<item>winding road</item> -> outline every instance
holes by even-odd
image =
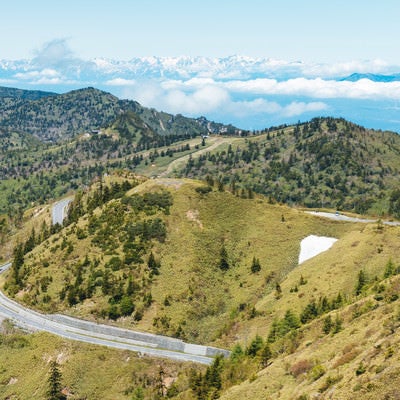
[[[120,349],[129,350],[142,354],[180,361],[186,361],[210,365],[217,354],[229,355],[229,351],[211,347],[186,343],[181,340],[163,336],[129,330],[82,320],[58,314],[42,314],[27,308],[10,299],[0,292],[0,317],[10,319],[16,326],[29,331],[45,331],[61,337],[73,340]],[[1,273],[8,269],[11,263],[7,263],[0,268]]]
[[[219,354],[229,357],[229,351],[208,346],[187,343],[181,340],[164,336],[124,329],[70,317],[58,314],[42,314],[27,308],[7,297],[0,290],[0,318],[10,319],[16,326],[29,331],[45,331],[64,338],[99,345],[120,349],[129,350],[142,354],[175,360],[199,363],[208,365],[212,363],[214,357]],[[72,199],[68,198],[54,204],[52,212],[53,224],[62,223],[65,217],[65,211]],[[0,274],[6,271],[12,266],[12,261],[0,266]]]
[[[338,213],[321,212],[317,211],[306,211],[306,213],[316,216],[321,217],[328,218],[333,220],[349,222],[353,222],[358,223],[356,222],[365,223],[372,223],[377,222],[379,221],[375,219],[371,219],[361,218],[351,217]],[[385,225],[394,226],[400,226],[400,222],[396,221],[383,221],[381,222]]]

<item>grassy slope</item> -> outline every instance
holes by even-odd
[[[268,293],[273,290],[275,279],[279,281],[297,265],[300,240],[309,234],[332,235],[340,237],[351,227],[329,221],[322,225],[319,220],[310,218],[299,211],[282,206],[271,206],[262,198],[250,200],[238,198],[227,192],[213,192],[204,196],[195,193],[191,183],[176,189],[174,205],[171,209],[168,240],[161,250],[162,258],[161,274],[152,292],[157,304],[162,304],[166,296],[173,297],[169,307],[158,306],[157,311],[158,315],[171,314],[172,325],[176,325],[186,315],[187,329],[190,336],[194,337],[198,334],[203,341],[211,341],[229,331],[233,322],[243,316],[237,316],[237,311],[240,304],[246,304],[245,314]],[[232,266],[229,271],[223,272],[216,266],[222,244],[225,244]],[[262,270],[256,274],[249,272],[253,256],[260,259]],[[277,277],[267,286],[266,279],[272,272]],[[286,222],[280,222],[283,213]],[[191,321],[187,319],[187,315],[192,315]]]
[[[400,340],[399,324],[400,318],[400,301],[378,300],[372,295],[358,299],[353,295],[358,272],[361,268],[366,271],[372,286],[376,275],[378,282],[382,279],[384,268],[390,258],[396,266],[400,264],[400,252],[398,248],[398,238],[400,231],[399,227],[385,227],[381,232],[374,223],[367,225],[354,225],[354,230],[346,234],[330,250],[306,262],[290,273],[282,283],[282,297],[277,300],[272,294],[264,298],[257,305],[257,309],[263,314],[250,328],[247,334],[251,339],[256,333],[266,338],[269,330],[268,325],[272,309],[282,317],[285,311],[289,308],[298,312],[313,298],[318,299],[322,294],[332,299],[340,291],[347,294],[349,305],[337,312],[331,312],[333,320],[338,314],[343,320],[344,329],[337,334],[323,335],[322,330],[323,320],[326,315],[304,326],[298,338],[298,348],[277,356],[270,366],[260,372],[249,381],[227,391],[222,398],[227,399],[296,399],[303,394],[311,397],[320,392],[318,398],[355,399],[397,398],[399,381],[398,354],[392,350],[398,347]],[[400,280],[396,277],[382,281],[388,293],[398,293]],[[315,365],[322,365],[326,373],[321,378],[314,380],[311,369]],[[293,369],[306,361],[311,365],[304,373],[294,376]],[[306,285],[299,287],[299,292],[289,292],[298,283],[301,275],[308,281]],[[365,373],[357,374],[360,363],[365,367]],[[246,344],[246,336],[242,336],[241,342]],[[244,332],[246,324],[237,329]]]
[[[45,333],[30,335],[22,335],[18,333],[10,333],[1,337],[0,350],[0,398],[5,399],[45,399],[51,360],[57,361],[61,372],[63,387],[67,388],[71,395],[68,399],[103,399],[116,400],[131,399],[135,388],[148,385],[144,390],[146,396],[154,396],[154,389],[160,365],[165,372],[165,382],[171,383],[177,376],[190,368],[191,364],[174,363],[167,360],[157,360],[145,357],[138,357],[133,352],[121,351],[64,340]]]
[[[313,398],[328,399],[396,399],[399,394],[398,388],[400,383],[399,355],[396,351],[400,343],[399,322],[400,301],[391,303],[377,302],[371,297],[357,302],[361,306],[369,301],[375,305],[363,315],[354,318],[354,305],[347,307],[339,313],[344,322],[344,330],[334,335],[323,335],[322,330],[322,323],[321,319],[303,327],[298,349],[291,354],[284,354],[273,360],[271,364],[249,380],[228,390],[221,398],[230,400],[243,399],[309,399]],[[319,377],[315,377],[313,369],[315,365],[322,366],[323,374]]]
[[[153,282],[151,290],[154,302],[136,328],[172,334],[181,326],[185,337],[191,340],[229,347],[237,342],[247,346],[257,333],[265,338],[275,317],[282,317],[288,308],[298,313],[313,297],[317,300],[322,294],[332,299],[340,291],[351,299],[360,269],[364,269],[370,278],[381,276],[390,257],[397,266],[400,262],[400,252],[397,245],[400,227],[385,227],[381,231],[376,223],[368,224],[339,223],[307,215],[303,211],[269,203],[263,198],[243,199],[226,192],[213,191],[205,196],[194,190],[204,183],[188,180],[159,178],[150,180],[131,190],[131,194],[157,190],[162,187],[171,191],[175,200],[168,216],[164,217],[167,224],[168,235],[165,243],[154,243],[153,251],[161,260],[161,273]],[[320,319],[304,327],[304,337],[298,351],[291,355],[285,355],[279,358],[253,381],[231,389],[226,394],[227,398],[245,397],[244,393],[250,393],[247,398],[265,398],[265,385],[273,398],[280,391],[287,399],[319,389],[325,377],[315,383],[309,376],[295,378],[287,373],[298,360],[306,359],[323,364],[327,371],[326,375],[344,375],[341,379],[343,398],[347,398],[350,389],[364,390],[366,376],[374,379],[377,391],[395,368],[391,363],[396,357],[384,360],[384,354],[390,343],[395,345],[399,339],[393,335],[375,358],[369,356],[379,337],[387,335],[383,321],[396,313],[397,301],[389,305],[380,307],[353,321],[350,310],[341,313],[345,319],[345,330],[334,336],[322,336]],[[300,240],[310,234],[333,236],[340,239],[330,250],[297,267]],[[344,347],[353,343],[361,343],[353,360],[338,370],[332,367],[335,353],[342,352]],[[360,361],[369,357],[378,365],[388,365],[384,373],[371,371],[359,377],[353,373]],[[216,266],[222,244],[227,248],[231,268],[224,273]],[[262,270],[254,275],[249,271],[253,256],[260,259]],[[76,250],[75,259],[86,252],[84,242],[75,241]],[[92,304],[87,308],[80,306],[67,311],[83,317]],[[276,280],[280,282],[283,297],[276,299],[274,288]],[[299,283],[301,274],[307,281],[296,293],[289,290]],[[154,319],[169,318],[168,325],[153,326]],[[58,273],[51,266],[43,271],[57,280]],[[64,254],[58,250],[52,256],[54,260],[62,260]],[[45,255],[47,250],[40,246],[34,253]],[[252,306],[258,311],[255,318],[249,317]],[[129,318],[119,321],[124,325],[133,326]],[[276,277],[267,285],[266,280],[273,271]],[[269,385],[271,375],[279,385]],[[373,326],[373,333],[366,331]],[[369,384],[370,393],[375,393]]]
[[[136,325],[140,328],[173,335],[181,327],[185,338],[201,342],[212,342],[218,339],[221,345],[230,346],[233,340],[230,336],[232,325],[246,317],[254,305],[262,309],[276,306],[269,302],[276,282],[281,282],[290,270],[296,269],[300,246],[300,241],[309,234],[315,234],[340,238],[353,229],[353,225],[320,220],[295,209],[277,205],[270,205],[264,198],[243,199],[226,192],[213,191],[205,195],[199,194],[194,188],[205,185],[197,181],[165,179],[161,178],[148,181],[133,189],[130,193],[169,189],[173,195],[174,202],[169,215],[161,217],[166,221],[168,234],[165,243],[153,242],[153,251],[161,261],[160,275],[156,277],[151,286],[153,305],[145,312],[143,320]],[[43,306],[50,310],[60,309],[76,315],[90,317],[90,312],[98,305],[105,306],[101,292],[89,300],[68,310],[65,303],[61,304],[57,298],[64,282],[65,268],[69,269],[87,254],[91,258],[96,257],[101,259],[100,269],[112,256],[104,254],[98,249],[90,247],[90,237],[79,241],[69,227],[33,251],[31,256],[26,256],[26,266],[32,266],[28,294],[33,295],[43,275],[51,276],[53,280],[46,293],[52,297],[52,303]],[[231,267],[226,273],[218,268],[219,252],[224,244]],[[255,274],[249,272],[253,257],[260,259],[262,270]],[[71,242],[74,250],[69,255],[61,246],[63,236]],[[169,320],[166,324],[154,325],[154,318]],[[84,218],[77,224],[84,230],[87,223]],[[42,267],[42,260],[48,260],[51,264],[46,269]],[[129,317],[120,323],[129,325],[134,322]],[[267,283],[268,276],[273,278]],[[240,306],[243,312],[238,312]]]

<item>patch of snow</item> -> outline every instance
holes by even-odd
[[[299,263],[300,264],[307,260],[312,258],[325,251],[332,247],[332,245],[339,239],[328,237],[318,236],[314,235],[310,235],[302,240],[300,244],[300,248]]]

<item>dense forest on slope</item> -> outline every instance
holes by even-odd
[[[46,97],[52,96],[56,96],[57,94],[52,92],[48,92],[37,90],[25,90],[7,87],[0,87],[0,98],[18,99],[33,100],[37,100]]]
[[[187,177],[208,177],[230,187],[234,192],[244,188],[268,196],[271,200],[293,205],[322,208],[334,208],[362,213],[371,212],[380,215],[391,212],[390,201],[393,192],[398,186],[399,161],[400,157],[400,136],[394,133],[369,130],[341,119],[325,118],[316,118],[311,121],[283,129],[273,134],[267,133],[255,139],[251,138],[223,149],[210,152],[195,159],[190,159],[182,172]],[[391,201],[397,201],[396,195]]]
[[[56,141],[62,141],[83,133],[106,128],[110,125],[120,116],[129,111],[136,114],[137,122],[141,129],[150,129],[159,135],[186,135],[195,136],[212,132],[224,131],[234,133],[236,128],[208,121],[204,117],[195,119],[185,117],[181,115],[173,115],[146,108],[134,101],[126,100],[121,100],[109,93],[92,88],[79,89],[59,95],[42,92],[21,91],[17,89],[0,88],[0,128],[13,131],[35,135],[43,140]]]

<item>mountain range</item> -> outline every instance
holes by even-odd
[[[0,394],[5,398],[44,399],[55,370],[65,399],[93,398],[131,400],[171,398],[179,400],[238,399],[397,399],[399,394],[400,278],[399,225],[392,221],[400,217],[400,193],[398,179],[400,160],[400,136],[393,132],[369,129],[341,118],[315,117],[306,122],[267,127],[254,131],[149,109],[132,100],[122,100],[107,92],[90,87],[61,94],[5,88],[0,91],[0,255],[4,262],[11,260],[9,270],[1,275],[0,286],[7,295],[28,307],[46,313],[60,313],[97,322],[171,336],[193,344],[205,344],[230,350],[229,358],[216,357],[211,366],[180,364],[129,352],[106,349],[44,334],[23,332],[10,321],[2,321],[0,336]],[[299,256],[304,238],[330,239],[334,246],[299,264]],[[64,224],[54,224],[51,219],[52,204],[60,197],[72,199]],[[368,218],[346,219],[362,215]]]
[[[60,52],[53,52],[50,45],[31,60],[0,60],[0,85],[30,89],[40,89],[52,92],[63,93],[84,87],[95,87],[111,93],[119,98],[135,100],[148,107],[174,114],[180,113],[195,118],[204,115],[207,119],[233,125],[243,129],[261,129],[266,126],[308,120],[315,116],[327,116],[342,117],[369,128],[400,131],[397,115],[399,92],[399,67],[377,60],[331,64],[321,64],[299,61],[289,61],[241,56],[233,56],[222,58],[196,57],[139,57],[124,61],[100,58],[86,60],[73,56],[67,48]]]

